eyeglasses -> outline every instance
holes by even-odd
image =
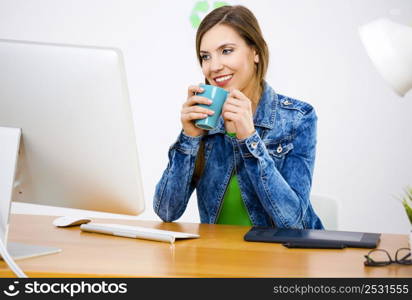
[[[393,263],[396,263],[404,265],[412,265],[411,252],[410,248],[401,248],[396,251],[395,256],[395,260],[393,260],[389,253],[383,249],[375,249],[371,250],[368,254],[364,256],[366,259],[364,263],[365,266],[384,266],[389,265]]]

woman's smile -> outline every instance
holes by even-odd
[[[217,76],[213,78],[214,83],[220,87],[222,87],[222,88],[226,86],[232,78],[233,76],[233,74],[227,74],[225,75]]]

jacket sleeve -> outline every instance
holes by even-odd
[[[192,178],[197,154],[202,136],[196,137],[190,137],[181,132],[177,140],[169,149],[168,155],[169,159],[168,165],[156,187],[155,190],[153,205],[154,210],[161,219],[166,222],[171,222],[179,218],[185,210],[189,199],[194,189],[194,185],[192,182]]]
[[[282,171],[278,170],[266,147],[257,132],[248,138],[237,142],[244,161],[248,176],[255,186],[255,190],[262,205],[278,227],[285,228],[304,228],[308,226],[304,222],[304,217],[310,203],[310,194],[315,157],[316,147],[316,126],[317,118],[313,107],[308,113],[302,114],[293,142],[293,149],[285,156],[283,164]]]

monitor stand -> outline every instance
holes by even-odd
[[[61,252],[61,249],[53,247],[48,247],[35,245],[31,245],[14,242],[8,242],[7,245],[7,249],[11,257],[16,260],[21,259],[28,258],[45,255]]]
[[[20,259],[43,255],[60,252],[61,250],[57,248],[23,244],[12,242],[7,243],[8,227],[12,198],[14,187],[14,182],[20,144],[21,133],[21,129],[17,128],[0,127],[0,210],[0,242],[6,245],[6,247],[11,257],[15,259]]]

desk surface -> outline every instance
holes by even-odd
[[[340,250],[298,249],[288,249],[279,244],[246,242],[242,238],[250,227],[185,223],[166,223],[151,221],[117,220],[97,219],[93,221],[104,223],[113,223],[134,225],[200,234],[201,238],[197,239],[177,241],[174,246],[166,243],[110,236],[101,234],[81,232],[79,227],[65,228],[57,228],[52,225],[53,216],[12,215],[9,236],[9,241],[57,247],[63,249],[61,253],[20,260],[17,262],[29,277],[207,277],[412,277],[412,266],[392,265],[384,267],[364,267],[363,262],[368,249],[351,248]],[[379,246],[394,254],[397,248],[409,246],[407,235],[383,234]],[[0,260],[0,277],[8,277],[13,275],[4,262]]]

